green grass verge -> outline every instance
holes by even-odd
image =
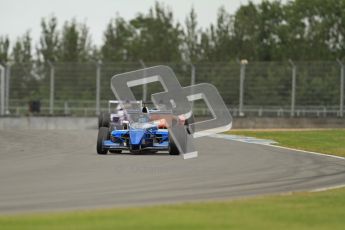
[[[0,229],[108,229],[177,229],[181,230],[186,229],[190,230],[195,229],[263,229],[268,230],[285,229],[294,230],[311,229],[315,230],[322,229],[344,229],[345,223],[345,188],[330,191],[315,193],[299,193],[293,196],[275,196],[223,202],[209,202],[192,204],[170,205],[150,207],[134,208],[123,208],[104,210],[85,211],[45,214],[37,214],[4,216],[0,216]]]
[[[263,130],[257,131],[256,130],[250,131],[246,131],[236,130],[227,132],[228,134],[241,135],[260,138],[265,139],[270,139],[278,142],[278,145],[288,147],[305,150],[335,155],[345,157],[345,129],[335,129],[333,130],[314,130],[298,131],[294,130],[290,131],[261,131]]]

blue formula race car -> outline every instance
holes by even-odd
[[[152,121],[150,115],[143,113],[130,114],[131,118],[128,125],[122,129],[111,129],[107,127],[100,127],[98,134],[97,145],[97,154],[107,154],[108,152],[115,153],[121,153],[124,149],[132,153],[139,153],[143,152],[154,153],[160,151],[168,151],[172,155],[178,155],[179,151],[171,138],[170,138],[168,129],[166,127],[164,128],[156,121]]]

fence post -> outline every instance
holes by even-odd
[[[249,62],[245,59],[244,59],[240,61],[240,77],[239,100],[239,116],[244,116],[243,108],[244,100],[244,86],[245,74],[246,66],[248,63]]]
[[[6,87],[5,92],[5,113],[8,114],[10,113],[9,108],[9,104],[10,90],[10,86],[11,70],[11,65],[12,64],[8,63],[6,65],[6,74],[5,83]]]
[[[337,61],[341,68],[340,75],[340,98],[339,115],[341,117],[343,117],[343,113],[344,99],[344,65],[338,58]]]
[[[143,94],[142,98],[143,102],[146,102],[147,100],[147,84],[143,84]],[[139,60],[140,63],[143,69],[144,68],[145,70],[146,66],[143,60]],[[144,71],[144,76],[145,74],[144,79],[146,76],[146,71]]]
[[[1,116],[5,115],[5,69],[3,65],[1,63],[0,66],[0,114]]]
[[[52,63],[49,61],[48,63],[50,67],[50,97],[49,110],[49,114],[52,115],[53,115],[54,111],[54,99],[55,83],[55,69]]]
[[[101,60],[98,60],[97,64],[96,75],[96,115],[98,116],[100,113],[100,86],[101,70],[101,64],[102,64]]]
[[[296,66],[292,60],[290,59],[289,58],[289,62],[292,68],[292,80],[291,97],[291,105],[290,116],[293,117],[294,117],[295,113],[295,100],[296,84]]]

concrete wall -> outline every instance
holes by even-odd
[[[15,118],[5,117],[0,119],[0,129],[67,129],[71,130],[80,129],[97,129],[97,117],[21,117]]]
[[[22,117],[14,118],[4,117],[0,119],[0,129],[71,129],[69,130],[78,129],[97,129],[97,117]],[[291,128],[345,128],[345,119],[335,118],[267,118],[263,117],[253,118],[244,118],[234,117],[233,129],[239,129],[243,128],[248,129],[254,128],[252,129]]]

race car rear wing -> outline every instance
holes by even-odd
[[[142,108],[143,102],[138,100],[109,100],[108,103],[108,110],[110,114],[112,111],[112,105],[122,105],[123,107],[127,107],[124,105],[138,105],[139,108]]]

